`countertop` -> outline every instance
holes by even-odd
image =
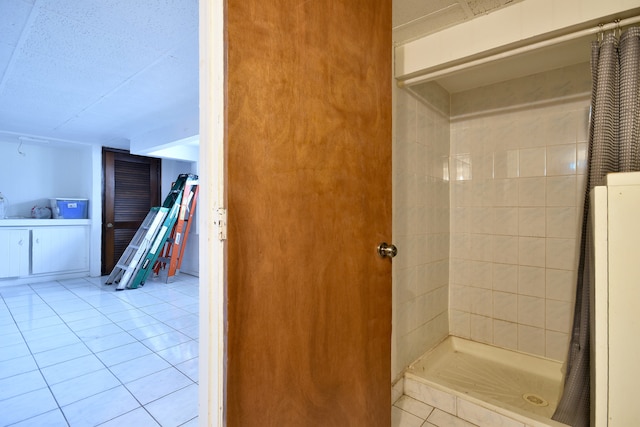
[[[46,226],[61,226],[84,225],[91,225],[91,219],[44,219],[22,218],[8,218],[6,219],[0,219],[0,227],[23,227]]]

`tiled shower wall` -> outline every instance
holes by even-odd
[[[450,287],[450,328],[453,335],[560,360],[566,358],[573,311],[579,230],[582,209],[591,83],[589,64],[582,64],[451,95],[451,234]]]
[[[400,253],[393,261],[393,313],[392,378],[396,378],[408,364],[448,335],[449,261],[449,221],[450,215],[448,169],[449,145],[449,94],[440,87],[432,84],[422,88],[420,100],[404,90],[395,90],[395,128],[393,146],[393,240]]]
[[[577,251],[585,182],[589,102],[592,85],[587,63],[451,95],[433,83],[395,92],[395,123],[393,161],[393,238],[400,252],[393,262],[393,321],[392,378],[396,378],[404,368],[450,333],[458,336],[560,360],[565,360],[572,318],[576,275]]]

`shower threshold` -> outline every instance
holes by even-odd
[[[417,360],[406,370],[404,384],[405,394],[455,415],[462,408],[471,404],[505,417],[533,426],[561,426],[565,425],[550,419],[553,414],[562,391],[562,362],[508,350],[451,336]]]

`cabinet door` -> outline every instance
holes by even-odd
[[[27,276],[29,272],[29,230],[25,229],[0,229],[0,278],[5,278]]]
[[[31,274],[39,274],[54,273],[71,271],[88,270],[88,228],[84,226],[60,226],[58,227],[37,227],[32,229],[32,257]]]

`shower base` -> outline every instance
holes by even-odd
[[[550,419],[557,405],[562,389],[562,363],[555,361],[450,336],[444,341],[413,363],[407,370],[404,377],[404,394],[478,425],[539,426],[565,426]]]

